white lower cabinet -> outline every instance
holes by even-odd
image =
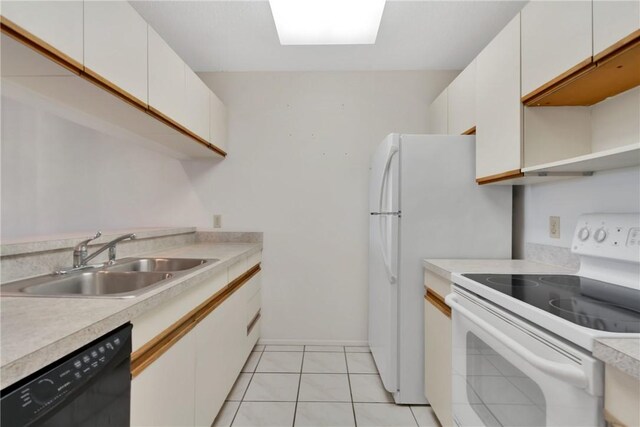
[[[444,302],[444,298],[449,292],[451,284],[445,279],[425,269],[425,285],[429,290],[424,302],[425,354],[425,394],[442,427],[449,427],[454,426],[452,414],[452,337],[451,312]]]
[[[186,335],[132,380],[131,393],[131,426],[189,426],[194,425],[194,405],[195,373],[194,360],[196,352],[196,344],[195,333]]]
[[[244,317],[244,302],[241,288],[197,325],[190,334],[195,336],[195,426],[210,426],[222,405],[246,359],[245,349],[246,337],[246,325]]]
[[[224,288],[243,276],[260,263],[261,254],[259,252],[239,260],[207,281],[184,292],[158,307],[133,320],[133,355],[134,377],[132,383],[131,410],[131,426],[210,426],[224,402],[253,347],[259,338],[259,317],[255,317],[260,311],[260,272],[255,273],[220,303],[215,301],[225,292]],[[168,339],[169,349],[163,353],[156,350],[160,345],[147,349],[150,342],[160,342],[175,335],[179,336],[177,340]],[[135,369],[147,365],[140,372]]]

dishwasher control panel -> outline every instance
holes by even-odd
[[[131,350],[130,334],[131,326],[127,326],[89,344],[81,349],[46,367],[14,385],[7,388],[0,393],[2,417],[2,425],[13,426],[21,426],[29,424],[32,420],[56,408],[59,404],[68,399],[73,399],[76,393],[82,390],[84,385],[104,369],[109,369],[111,362],[120,362],[124,356],[129,357]]]

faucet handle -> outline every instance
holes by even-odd
[[[102,235],[101,231],[97,231],[94,237],[87,238],[76,245],[75,248],[76,251],[81,251],[86,250],[86,247],[89,242],[98,238]]]

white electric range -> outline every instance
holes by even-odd
[[[589,214],[580,217],[573,238],[572,251],[580,256],[581,266],[576,275],[547,275],[457,274],[453,276],[454,290],[445,300],[452,308],[453,332],[453,410],[455,422],[460,426],[600,426],[604,424],[602,402],[604,373],[603,364],[591,355],[595,339],[601,337],[640,337],[640,214]]]

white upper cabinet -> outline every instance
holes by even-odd
[[[539,0],[529,2],[521,11],[522,27],[522,88],[521,95],[525,96],[577,66],[591,61],[592,51],[592,1],[576,0],[547,1]]]
[[[149,25],[149,106],[176,122],[183,124],[186,122],[186,68],[184,62],[158,34]]]
[[[185,124],[187,128],[205,140],[209,142],[210,98],[210,90],[195,73],[185,63],[186,105],[186,120]]]
[[[128,2],[121,0],[116,1],[85,1],[84,6],[84,62],[87,72],[99,75],[102,80],[106,80],[135,98],[142,104],[146,105],[148,100],[147,91],[148,84],[147,73],[147,23]]]
[[[464,69],[448,87],[448,133],[455,135],[468,133],[476,124],[475,110],[476,108],[475,96],[476,84],[476,61],[474,60]]]
[[[1,15],[8,19],[33,35],[37,37],[73,61],[77,67],[81,67],[83,63],[83,1],[2,1]]]
[[[445,88],[441,94],[433,101],[428,110],[428,130],[430,134],[448,134],[448,120],[447,116],[448,110],[448,88]]]
[[[209,92],[210,98],[210,119],[209,123],[210,129],[210,143],[225,151],[227,144],[227,111],[226,107],[218,97],[213,92]]]
[[[605,50],[626,37],[640,29],[640,1],[636,0],[617,1],[607,0],[593,0],[593,56],[596,57]]]
[[[520,171],[522,152],[522,105],[520,99],[520,15],[518,15],[489,43],[476,59],[476,178],[485,178],[501,174],[513,174]]]

